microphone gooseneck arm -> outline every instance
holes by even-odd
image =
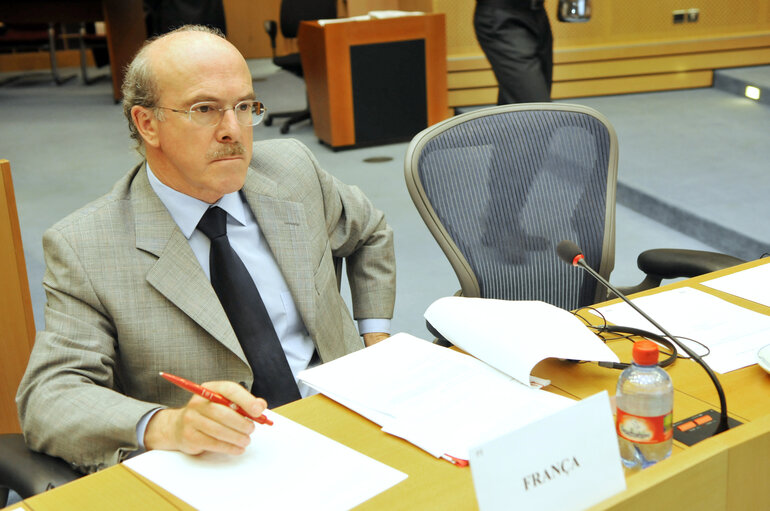
[[[706,372],[714,384],[720,401],[720,419],[714,434],[720,433],[729,429],[726,399],[721,385],[715,373],[702,358],[671,334],[643,311],[597,272],[587,264],[581,250],[572,242],[564,240],[557,245],[557,252],[560,258],[569,264],[580,267],[627,304],[657,328],[701,366]]]

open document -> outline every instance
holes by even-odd
[[[569,406],[573,400],[525,385],[476,358],[431,343],[404,333],[399,333],[373,346],[300,373],[300,380],[334,400],[380,425],[384,432],[403,438],[433,455],[463,464],[468,459],[470,448],[500,434],[517,428]]]
[[[360,504],[405,479],[405,474],[368,457],[269,410],[264,413],[275,423],[271,426],[257,425],[252,436],[252,442],[242,456],[235,456],[207,453],[196,457],[177,452],[154,450],[125,461],[125,465],[199,510],[278,509],[346,510]]]
[[[704,359],[715,372],[724,373],[756,363],[756,355],[759,348],[767,344],[770,337],[770,316],[744,308],[705,292],[690,287],[682,287],[642,297],[634,298],[633,302],[657,322]],[[655,327],[624,302],[598,308],[607,320],[619,325],[634,327],[659,332]]]
[[[517,301],[459,297],[454,296],[439,299],[429,306],[425,313],[425,319],[441,336],[470,354],[525,384],[530,384],[530,374],[535,365],[546,358],[556,358],[602,362],[619,362],[618,356],[572,313],[541,301]]]

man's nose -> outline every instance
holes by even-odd
[[[217,127],[217,140],[238,140],[241,130],[241,125],[238,123],[234,108],[230,108],[223,111],[223,115]]]

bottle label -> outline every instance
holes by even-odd
[[[619,436],[631,442],[642,444],[653,444],[663,442],[668,440],[673,436],[672,419],[672,411],[667,414],[653,417],[645,417],[629,414],[617,408],[616,430]]]

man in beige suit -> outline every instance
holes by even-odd
[[[258,268],[254,277],[294,376],[303,368],[340,357],[364,346],[337,288],[333,258],[346,258],[354,311],[367,346],[388,334],[362,328],[362,319],[378,326],[391,319],[395,293],[395,265],[391,232],[382,215],[356,187],[348,187],[321,169],[306,147],[293,140],[252,143],[252,127],[260,113],[248,67],[239,52],[223,38],[198,27],[186,27],[147,44],[132,62],[124,86],[124,107],[131,131],[147,158],[117,183],[110,193],[55,224],[43,237],[47,268],[44,284],[47,293],[46,330],[39,332],[17,399],[25,438],[30,448],[63,458],[86,473],[117,463],[142,449],[178,450],[193,454],[209,451],[236,454],[244,451],[255,424],[226,407],[189,394],[158,377],[159,370],[178,375],[218,391],[256,417],[268,404],[250,392],[254,375],[208,276],[208,240],[194,227],[211,203],[227,210],[227,235],[246,266]],[[235,245],[239,233],[246,249]]]

